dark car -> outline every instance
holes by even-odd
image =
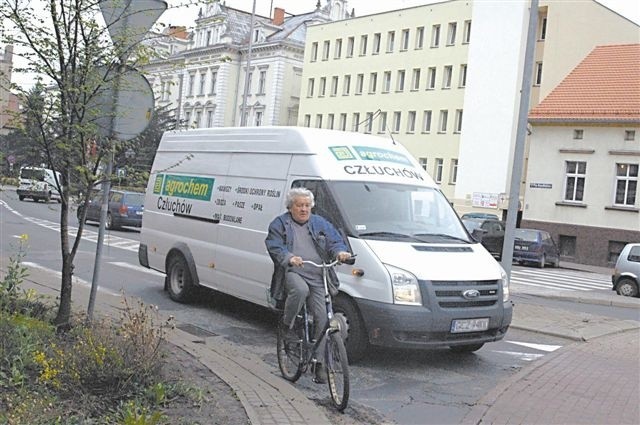
[[[516,228],[514,235],[514,242],[513,261],[520,263],[518,264],[529,263],[534,264],[541,268],[550,265],[554,267],[559,267],[560,257],[559,249],[549,233],[542,230]]]
[[[106,224],[106,229],[116,229],[125,226],[138,227],[142,227],[144,193],[118,190],[111,190],[109,193],[109,200]],[[103,192],[97,192],[90,200],[87,206],[86,221],[100,221],[100,216]],[[86,207],[82,203],[78,208],[78,220],[81,221],[83,210]]]
[[[504,241],[505,228],[504,223],[496,219],[476,218],[469,218],[465,219],[461,219],[469,233],[484,246],[487,251],[497,259],[501,259],[502,248]]]
[[[474,212],[470,213],[462,214],[461,219],[488,219],[499,220],[499,218],[496,214],[488,213],[481,213]]]

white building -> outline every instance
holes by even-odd
[[[269,18],[228,7],[218,1],[213,2],[200,11],[194,30],[186,37],[183,31],[166,33],[149,42],[156,46],[162,54],[143,69],[153,88],[159,106],[176,105],[178,118],[191,128],[241,125],[244,104],[246,125],[292,125],[297,122],[302,64],[307,25],[315,23],[327,22],[331,19],[343,19],[349,16],[347,12],[348,0],[331,0],[323,8],[318,0],[315,11],[297,16],[289,15],[281,8],[275,8],[273,18]],[[248,86],[245,97],[245,82]]]
[[[529,161],[522,226],[548,230],[559,243],[563,260],[612,267],[623,246],[629,242],[640,242],[640,196],[639,179],[640,157],[640,44],[598,46],[530,113],[529,120],[532,126]]]

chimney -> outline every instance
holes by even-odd
[[[279,26],[283,24],[284,22],[285,15],[285,11],[283,8],[275,7],[274,12],[274,14],[272,22],[273,24]]]

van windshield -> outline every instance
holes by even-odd
[[[45,173],[43,169],[37,169],[25,168],[20,171],[20,178],[24,179],[33,180],[37,180],[41,181],[45,179],[44,178]]]
[[[382,183],[360,182],[328,182],[341,208],[351,233],[360,238],[416,242],[473,243],[458,218],[445,196],[438,189],[417,186]]]

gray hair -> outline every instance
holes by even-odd
[[[295,188],[291,188],[288,192],[286,196],[286,207],[288,211],[293,204],[295,198],[301,197],[310,198],[311,202],[311,207],[313,208],[315,204],[314,197],[313,193],[308,189],[301,187],[297,187]]]

